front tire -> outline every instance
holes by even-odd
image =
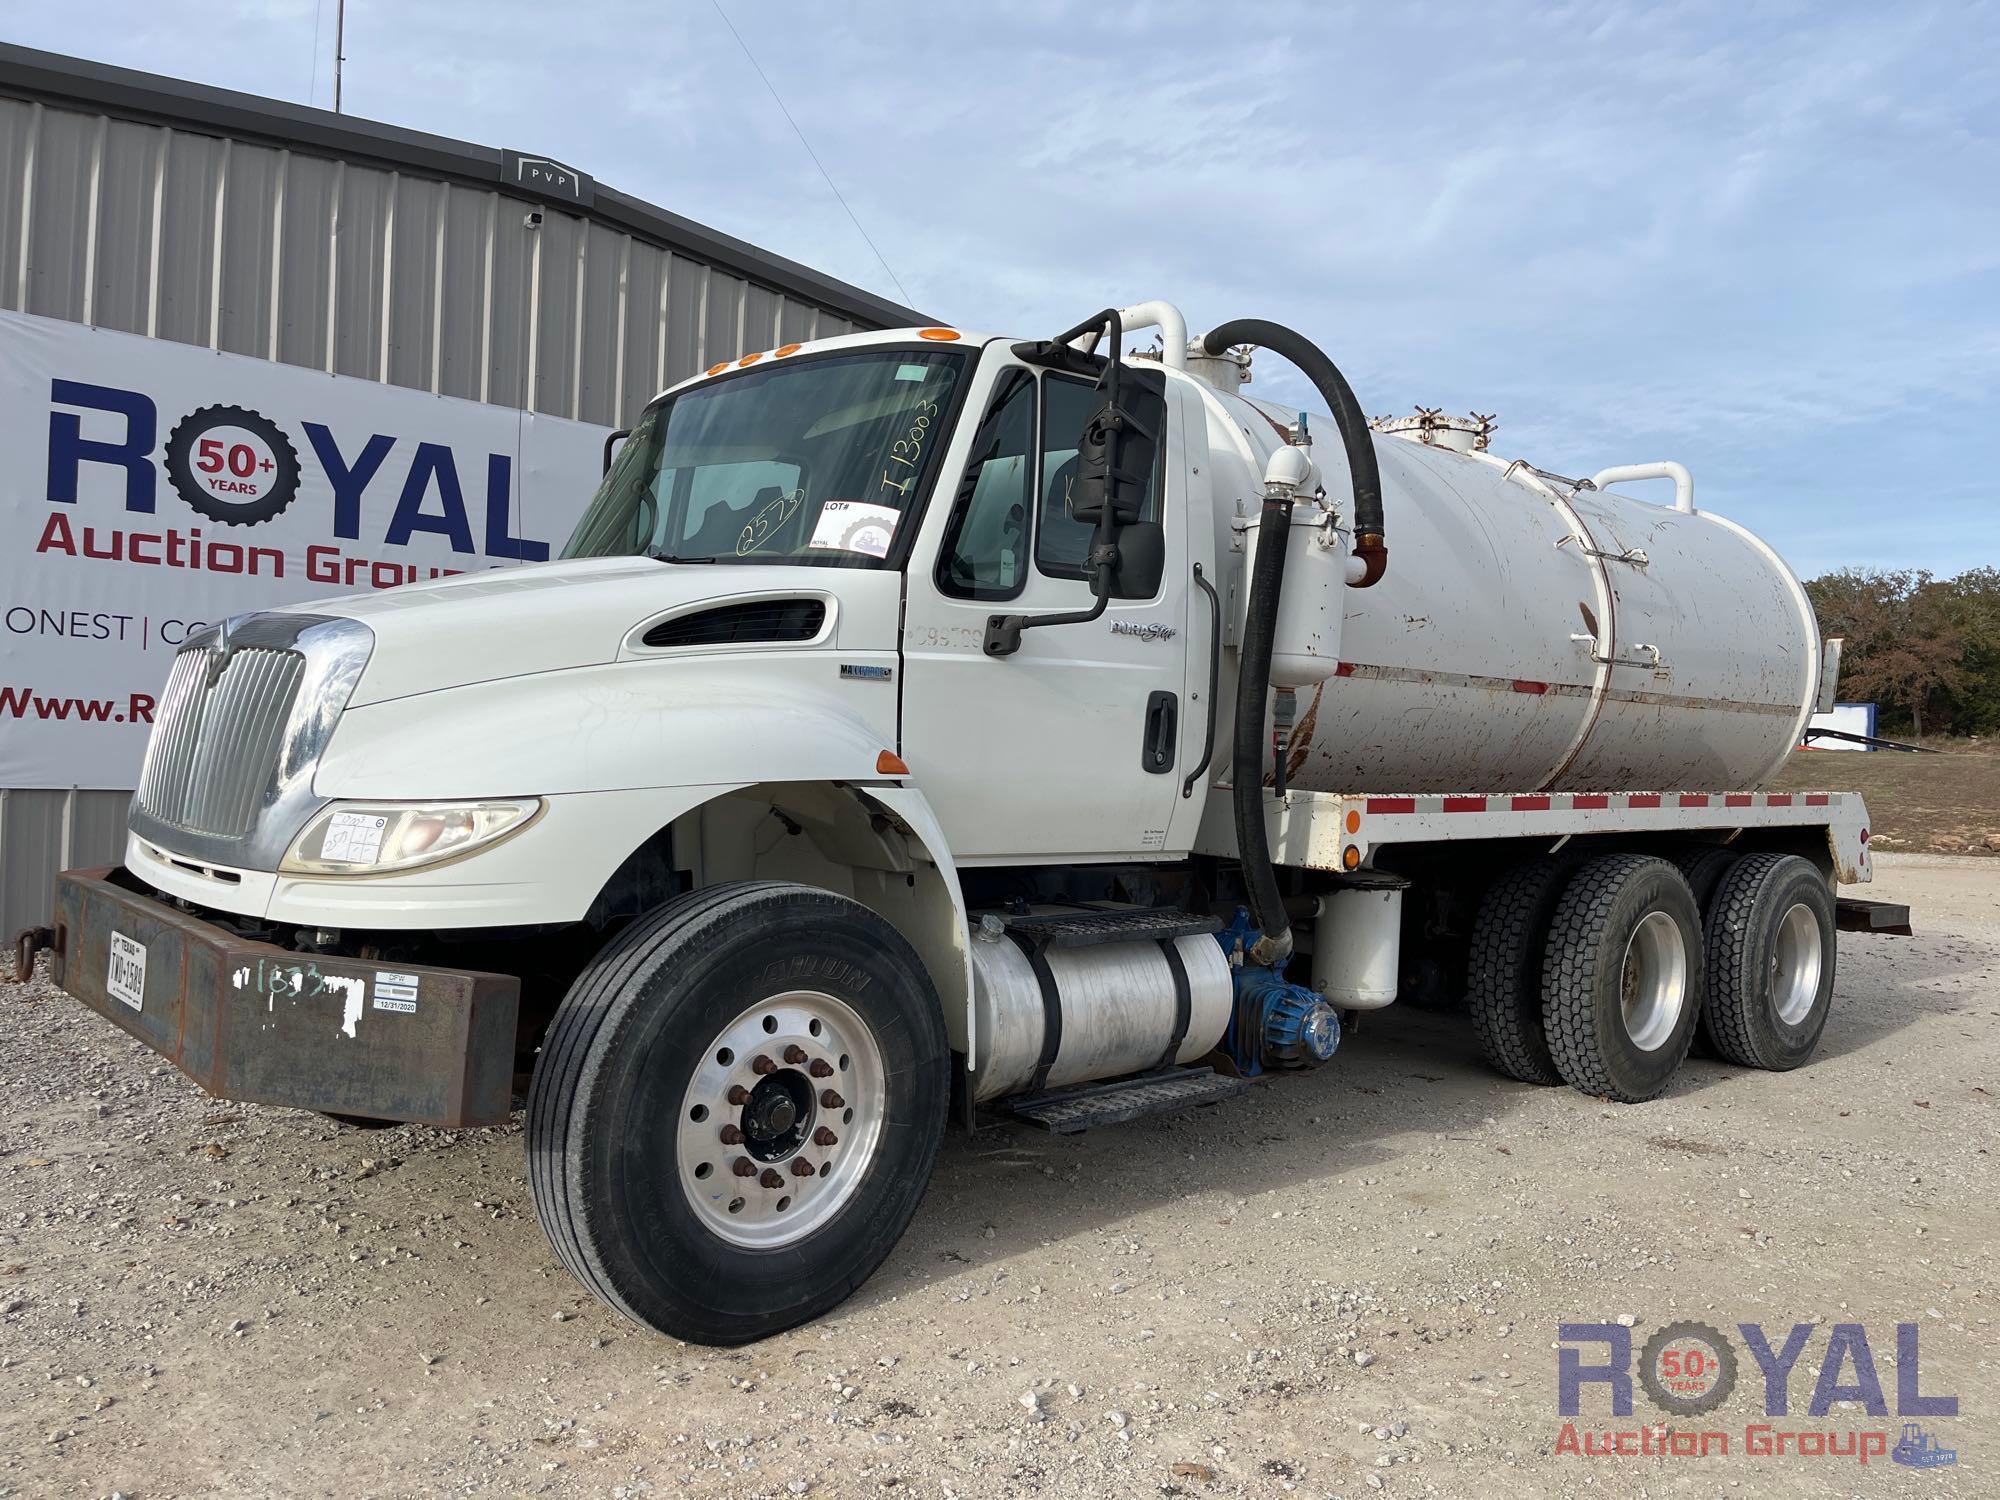
[[[1544,1026],[1553,1057],[1564,1078],[1580,1091],[1625,1102],[1641,1102],[1661,1094],[1687,1055],[1700,1012],[1703,974],[1700,914],[1684,876],[1667,860],[1632,854],[1612,854],[1583,865],[1564,892],[1549,933],[1544,960]]]
[[[632,925],[580,974],[552,1022],[530,1090],[526,1142],[536,1213],[563,1263],[598,1296],[633,1320],[668,1335],[706,1344],[737,1344],[767,1336],[826,1312],[855,1290],[885,1258],[914,1214],[934,1163],[948,1103],[948,1047],[938,1001],[917,955],[889,923],[856,902],[806,886],[757,881],[719,886],[682,896]]]

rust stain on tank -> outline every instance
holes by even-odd
[[[1578,606],[1587,629],[1594,638],[1600,633],[1597,619],[1587,603],[1580,601]]]
[[[1310,703],[1295,725],[1288,747],[1287,762],[1287,780],[1297,776],[1309,757],[1313,738],[1316,732],[1317,717],[1326,684],[1322,682],[1315,686]]]

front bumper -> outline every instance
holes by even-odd
[[[120,871],[66,871],[57,879],[52,972],[61,989],[141,1040],[218,1098],[450,1127],[502,1124],[508,1119],[513,1086],[519,982],[512,976],[298,952],[241,938],[132,888]],[[122,938],[118,978],[125,997],[113,993],[113,934]]]

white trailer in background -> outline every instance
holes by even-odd
[[[1802,739],[1801,748],[1820,750],[1845,750],[1870,751],[1878,748],[1868,741],[1877,739],[1877,703],[1835,703],[1826,711],[1813,713]]]
[[[1905,911],[1835,901],[1835,883],[1870,879],[1866,809],[1854,795],[1763,791],[1830,687],[1829,659],[1798,581],[1750,532],[1700,509],[1679,465],[1638,464],[1577,481],[1488,452],[1491,422],[1422,413],[1372,432],[1339,370],[1283,326],[1239,320],[1192,341],[1171,305],[1145,302],[1036,341],[932,327],[790,344],[719,364],[657,398],[628,437],[560,562],[237,617],[182,649],[153,735],[122,868],[62,876],[55,924],[22,944],[53,949],[60,983],[221,1094],[377,1119],[493,1123],[525,1092],[531,1184],[543,1224],[568,1267],[611,1304],[653,1328],[714,1343],[755,1338],[833,1307],[888,1253],[922,1195],[951,1101],[1064,1131],[1227,1098],[1261,1075],[1326,1063],[1351,1013],[1425,996],[1463,1004],[1488,1058],[1511,1077],[1637,1102],[1666,1089],[1699,1030],[1731,1062],[1789,1069],[1812,1055],[1831,1003],[1836,917],[1894,928]],[[1252,345],[1298,363],[1332,414],[1318,417],[1246,398]],[[1672,479],[1672,507],[1606,490]],[[1127,332],[1158,326],[1160,355],[1123,356]]]

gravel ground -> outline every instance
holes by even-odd
[[[1843,935],[1837,1007],[1815,1064],[1785,1076],[1692,1061],[1666,1099],[1633,1108],[1497,1080],[1450,1017],[1394,1010],[1365,1023],[1324,1071],[1280,1080],[1222,1108],[1060,1140],[1012,1127],[949,1139],[918,1222],[878,1276],[832,1318],[742,1351],[720,1352],[667,1342],[619,1321],[560,1272],[532,1217],[517,1131],[347,1130],[299,1112],[220,1103],[42,982],[0,1000],[0,1496],[377,1495],[1001,1495],[1992,1494],[2000,1384],[1991,1343],[1996,1288],[1995,1097],[2000,1090],[2000,864],[1909,856],[1882,859],[1874,894],[1915,905],[1920,938]],[[1960,1462],[1928,1473],[1834,1458],[1743,1454],[1743,1425],[1762,1420],[1762,1380],[1748,1357],[1728,1405],[1693,1424],[1732,1434],[1728,1458],[1586,1457],[1560,1452],[1553,1347],[1561,1321],[1632,1321],[1635,1341],[1679,1317],[1721,1326],[1864,1323],[1892,1412],[1804,1415],[1828,1333],[1814,1331],[1779,1428],[1896,1430],[1895,1322],[1921,1325],[1924,1393],[1957,1393],[1961,1416],[1927,1424]],[[1635,1429],[1657,1412],[1614,1423],[1593,1392],[1579,1430]]]

